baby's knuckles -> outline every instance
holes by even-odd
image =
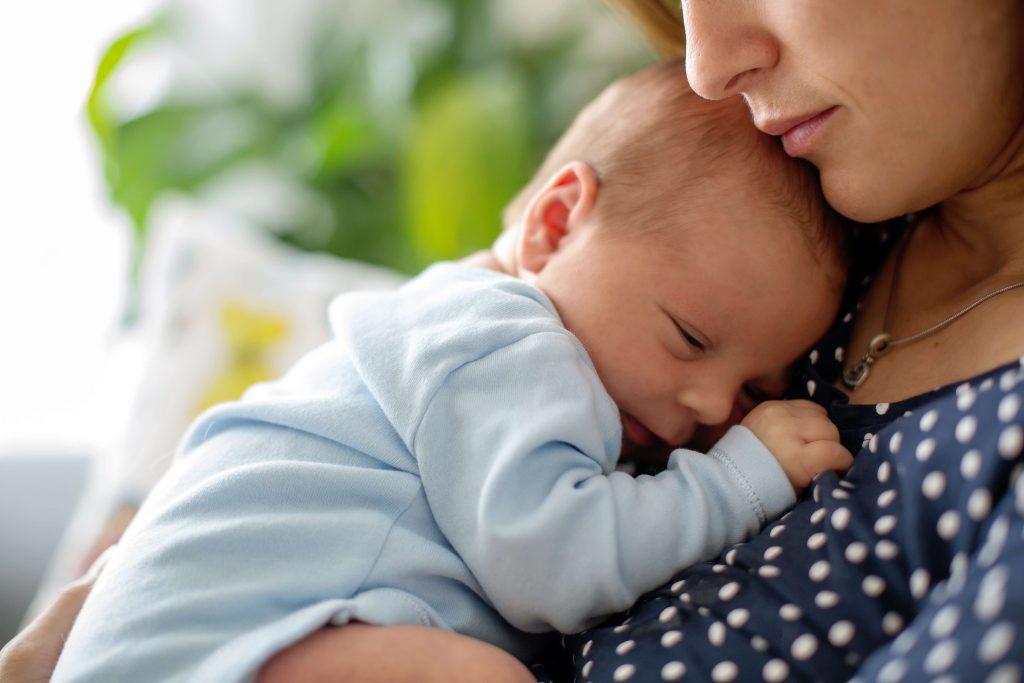
[[[829,469],[829,463],[821,461],[820,450],[809,447],[811,443],[819,440],[823,430],[833,435],[838,443],[838,433],[823,411],[818,412],[818,407],[803,401],[767,401],[755,407],[740,423],[752,431],[776,459],[797,493],[805,489],[822,470]]]

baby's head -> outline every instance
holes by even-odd
[[[552,151],[536,176],[505,212],[514,273],[534,283],[551,298],[566,325],[586,347],[603,382],[623,414],[624,450],[689,444],[699,426],[732,425],[760,399],[779,396],[787,384],[791,365],[825,332],[837,309],[845,279],[843,225],[824,203],[812,168],[785,155],[775,141],[755,130],[740,99],[707,103],[688,90],[681,62],[667,62],[647,68],[613,84],[582,112]]]

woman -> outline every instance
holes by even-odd
[[[896,220],[867,232],[848,311],[808,359],[796,395],[824,403],[858,459],[846,478],[822,477],[811,496],[753,540],[726,553],[719,564],[698,565],[640,601],[626,618],[565,641],[578,678],[589,680],[919,680],[1019,681],[1024,653],[1024,559],[1024,479],[1018,479],[1024,437],[1020,362],[1024,346],[1024,259],[1024,1],[943,0],[936,3],[907,3],[902,0],[686,0],[683,4],[688,76],[697,93],[709,98],[745,97],[757,127],[780,138],[787,151],[818,166],[825,195],[837,210],[859,221]],[[527,671],[502,653],[450,633],[347,629],[321,631],[270,661],[260,680],[301,680],[326,672],[324,680],[373,679],[373,672],[345,671],[358,647],[401,645],[404,660],[425,666],[391,673],[414,680],[532,680]],[[622,0],[664,47],[678,42],[672,12],[656,0]]]

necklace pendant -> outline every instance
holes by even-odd
[[[857,389],[867,378],[870,372],[870,356],[866,356],[865,358],[859,361],[854,365],[844,370],[842,377],[844,385],[851,390]]]

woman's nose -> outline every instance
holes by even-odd
[[[773,66],[778,58],[777,48],[770,34],[759,22],[757,5],[764,0],[683,0],[682,4],[686,41],[686,71],[690,86],[698,94],[706,99],[719,100],[740,93],[747,80],[759,71]]]

